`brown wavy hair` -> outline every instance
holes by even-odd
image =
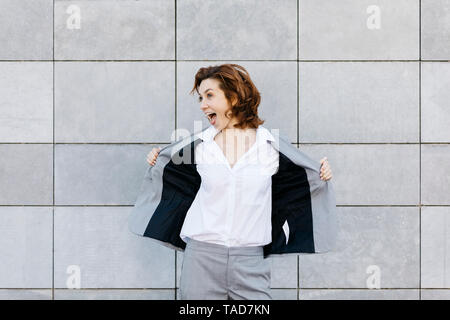
[[[220,82],[219,87],[224,93],[226,98],[229,102],[233,101],[237,101],[226,114],[226,118],[236,117],[238,122],[234,127],[243,129],[248,128],[257,128],[266,121],[259,119],[257,110],[261,100],[260,94],[250,77],[246,69],[238,64],[223,64],[221,65],[203,67],[198,70],[195,76],[194,86],[190,93],[191,95],[195,91],[200,95],[198,89],[202,81],[209,78],[216,79]],[[232,114],[228,117],[230,110]]]

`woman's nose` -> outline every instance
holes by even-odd
[[[200,109],[203,111],[208,108],[208,107],[207,103],[202,101],[200,105]]]

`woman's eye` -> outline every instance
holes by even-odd
[[[199,97],[198,100],[200,103],[202,101],[202,97]],[[212,97],[212,94],[209,94],[206,96],[211,97]]]

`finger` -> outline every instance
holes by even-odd
[[[321,164],[321,168],[324,167],[330,166],[329,165],[328,160],[323,160],[323,162]]]
[[[331,177],[331,175],[332,177],[331,172],[327,171],[328,172],[324,172],[319,175],[322,177],[326,177],[324,178],[328,177]]]
[[[321,170],[321,173],[324,174],[331,171],[330,170],[329,168],[324,166]]]
[[[324,173],[326,174],[331,173],[331,169],[329,167],[325,167],[323,170],[323,174]]]

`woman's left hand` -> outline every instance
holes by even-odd
[[[327,159],[326,157],[325,157],[320,160],[321,165],[320,176],[321,179],[326,181],[332,178],[332,172]]]

